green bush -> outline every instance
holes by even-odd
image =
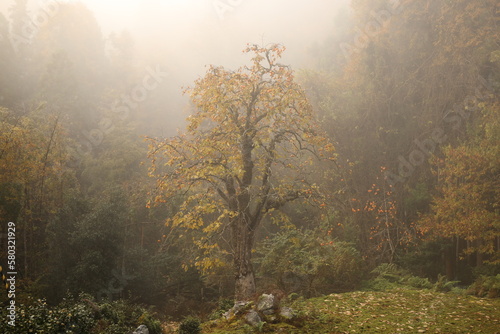
[[[150,310],[142,306],[132,304],[124,300],[115,301],[101,304],[100,303],[98,315],[101,321],[101,326],[98,333],[115,334],[124,333],[136,328],[142,324],[147,326],[150,334],[161,334],[162,332],[161,323]]]
[[[406,282],[409,286],[420,289],[430,289],[434,286],[433,285],[429,280],[428,278],[424,278],[416,276],[412,276],[407,278]]]
[[[394,283],[400,282],[404,277],[410,274],[405,270],[393,263],[382,263],[374,269],[371,273],[377,275],[378,278],[382,278]]]
[[[145,310],[144,312],[139,318],[137,322],[137,325],[143,324],[147,326],[148,329],[150,334],[162,334],[163,332],[161,324],[161,322],[157,319],[149,311]]]
[[[460,281],[448,281],[445,275],[438,274],[438,279],[434,285],[434,290],[440,292],[447,292],[452,291],[453,287],[454,289],[459,282]]]
[[[494,263],[496,264],[489,263],[485,263],[480,266],[476,267],[473,269],[473,273],[475,278],[478,278],[482,276],[495,276],[499,274],[500,274],[500,263]]]
[[[361,268],[362,260],[360,254],[352,244],[335,240],[318,231],[303,231],[291,229],[277,233],[264,241],[257,250],[255,261],[258,265],[258,275],[274,279],[274,285],[287,292],[303,292],[307,294],[351,290],[357,288],[362,274]]]
[[[494,276],[481,276],[468,288],[467,293],[480,297],[499,298],[500,296],[500,274]]]
[[[399,285],[408,274],[405,270],[392,263],[382,263],[374,269],[372,271],[370,274],[374,276],[370,280],[363,282],[363,288],[366,290],[380,291],[384,291],[392,289],[399,286]]]
[[[15,327],[10,326],[7,321],[0,321],[0,333],[24,334],[29,333],[57,333],[80,334],[96,333],[103,334],[121,334],[129,332],[141,324],[147,325],[150,334],[162,334],[161,322],[156,319],[152,313],[145,308],[122,301],[100,304],[95,303],[92,298],[82,294],[77,298],[71,297],[63,300],[59,305],[51,307],[43,300],[29,300],[29,304],[22,304],[16,305],[16,316]],[[7,308],[3,307],[0,312],[3,319],[7,319]]]
[[[371,273],[374,277],[369,280],[364,282],[364,290],[384,291],[392,289],[396,287],[410,287],[420,289],[430,289],[435,286],[430,282],[428,278],[424,278],[413,275],[406,270],[393,263],[382,263],[374,269]]]
[[[18,305],[16,308],[16,314],[15,327],[10,326],[6,321],[0,322],[0,332],[5,333],[70,333],[79,334],[90,333],[96,322],[95,316],[93,311],[89,306],[82,303],[76,303],[72,305],[63,305],[53,308],[49,307],[44,300],[39,299],[33,302],[29,305]],[[7,315],[6,308],[2,308],[2,318],[7,320]]]
[[[232,299],[228,299],[221,298],[218,302],[217,308],[210,314],[209,319],[212,320],[216,320],[222,317],[222,315],[234,306],[234,300]]]
[[[197,334],[201,333],[201,323],[199,319],[191,316],[184,318],[179,327],[178,333],[181,334]]]

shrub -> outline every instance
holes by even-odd
[[[228,299],[220,298],[218,302],[217,308],[210,314],[209,319],[212,320],[216,320],[222,317],[223,314],[229,310],[234,306],[234,300],[232,299]]]
[[[90,297],[82,295],[77,298],[69,297],[58,305],[51,308],[44,300],[29,300],[29,304],[20,304],[15,306],[17,315],[14,327],[8,325],[7,321],[0,321],[0,333],[60,333],[83,334],[91,333],[108,334],[121,334],[126,333],[142,324],[147,326],[151,334],[162,334],[161,323],[145,308],[122,301],[100,304],[94,303]],[[0,312],[3,319],[7,319],[7,308],[3,308]]]
[[[370,273],[375,274],[376,274],[378,278],[382,278],[394,283],[400,281],[404,278],[402,277],[408,276],[408,272],[400,267],[393,263],[383,263],[378,266]]]
[[[200,328],[201,323],[199,319],[195,317],[189,316],[188,316],[180,324],[178,333],[181,334],[197,334],[201,333],[201,326]]]
[[[438,274],[438,279],[434,285],[434,290],[440,292],[448,292],[455,288],[459,281],[448,281],[445,275]]]
[[[416,276],[412,276],[408,277],[406,282],[409,286],[420,289],[430,289],[434,286],[433,285],[429,280],[428,278],[424,278]]]
[[[147,326],[150,334],[161,334],[162,330],[160,320],[156,319],[154,313],[142,306],[132,304],[124,300],[119,300],[99,305],[99,310],[100,324],[99,333],[113,334],[126,333],[132,328],[136,328],[142,324]]]
[[[363,284],[365,290],[384,291],[397,287],[403,280],[403,277],[409,274],[403,269],[392,263],[383,263],[373,269],[371,273],[374,277]]]
[[[371,273],[374,277],[364,283],[364,289],[378,291],[383,291],[399,287],[405,286],[420,289],[431,289],[434,285],[430,282],[428,278],[424,278],[412,275],[411,273],[406,270],[401,268],[395,264],[391,263],[382,263],[374,269]]]
[[[304,292],[308,294],[315,292],[321,292],[344,291],[356,288],[362,275],[361,268],[362,259],[359,253],[352,244],[331,239],[323,234],[315,231],[303,231],[291,229],[276,234],[272,237],[265,240],[257,250],[256,263],[259,264],[258,274],[264,277],[272,277],[279,289],[289,292]]]
[[[496,264],[490,263],[485,263],[480,266],[474,268],[473,273],[475,277],[475,278],[479,278],[481,276],[495,276],[499,274],[500,274],[500,263],[494,263]]]
[[[162,334],[163,332],[161,324],[161,322],[157,319],[149,311],[145,310],[142,315],[138,318],[137,325],[145,324],[148,329],[150,334]]]
[[[480,297],[499,298],[500,296],[500,274],[494,276],[481,276],[471,285],[467,291],[470,294]]]
[[[45,300],[40,299],[35,301],[31,301],[30,305],[18,305],[16,310],[17,316],[15,323],[15,327],[8,325],[7,321],[0,322],[0,332],[7,333],[70,333],[79,334],[90,333],[96,322],[93,310],[87,305],[83,303],[63,304],[58,307],[52,308],[48,306]],[[2,318],[7,320],[7,315],[3,307],[2,314]]]

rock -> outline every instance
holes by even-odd
[[[280,310],[279,315],[284,319],[289,320],[293,319],[296,315],[292,308],[286,307],[282,307]]]
[[[257,311],[261,312],[266,315],[269,315],[274,313],[275,307],[275,299],[274,295],[270,294],[263,294],[259,299],[257,305]]]
[[[263,311],[262,310],[262,314],[266,315],[267,316],[273,315],[275,312],[275,310],[273,309],[267,309]]]
[[[245,318],[246,322],[253,327],[259,327],[262,322],[261,318],[255,310],[251,310],[246,314]]]
[[[147,326],[143,325],[141,325],[132,333],[135,334],[149,334],[149,330],[148,330]]]
[[[248,309],[252,304],[252,302],[238,301],[240,302],[236,302],[234,306],[229,310],[223,314],[223,317],[227,320],[231,319],[231,318],[240,313]]]
[[[238,301],[240,302],[236,302],[232,309],[231,309],[234,314],[237,314],[243,310],[245,310],[250,303],[251,305],[251,302],[245,301]]]

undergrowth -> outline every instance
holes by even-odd
[[[14,334],[39,333],[104,334],[121,334],[130,332],[142,324],[147,326],[150,334],[162,334],[161,323],[150,309],[137,305],[132,304],[124,300],[98,303],[92,297],[83,294],[77,297],[70,296],[57,306],[49,306],[44,299],[33,300],[29,298],[28,303],[16,305],[14,322],[10,324],[6,321],[0,321],[0,332]],[[9,319],[7,307],[2,307],[1,312],[2,319]]]

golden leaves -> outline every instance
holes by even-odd
[[[198,259],[195,264],[204,270],[211,270],[217,266],[212,256],[218,247],[212,248],[228,224],[247,222],[257,227],[264,214],[269,213],[276,224],[289,225],[290,221],[279,209],[286,203],[301,197],[310,199],[326,206],[320,195],[317,185],[306,182],[305,170],[317,160],[334,158],[335,149],[316,124],[312,108],[303,90],[293,79],[293,73],[289,67],[276,63],[285,49],[278,45],[263,48],[253,45],[244,50],[253,54],[251,67],[244,66],[234,71],[220,67],[210,66],[205,76],[195,81],[194,87],[186,89],[196,110],[187,118],[187,134],[165,139],[150,139],[151,176],[156,178],[159,195],[156,202],[175,197],[181,199],[182,203],[176,213],[169,220],[170,224],[199,232],[196,244],[207,253],[205,257]]]
[[[500,133],[500,124],[498,116],[500,109],[497,105],[489,106],[483,110],[483,117],[475,125],[477,129],[482,129],[487,125],[493,132],[483,131],[478,132],[467,141],[455,147],[450,146],[443,148],[444,157],[432,159],[432,164],[439,168],[439,183],[437,188],[438,192],[433,199],[432,212],[422,217],[419,222],[419,227],[423,232],[445,237],[459,237],[471,242],[474,247],[467,249],[468,253],[475,251],[482,253],[491,254],[497,239],[500,235],[500,230],[498,226],[499,217],[497,209],[500,198],[498,172],[500,145],[498,137],[495,133]]]

